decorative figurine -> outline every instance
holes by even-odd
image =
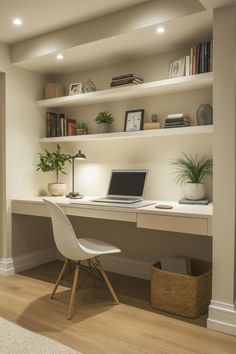
[[[158,118],[159,119],[157,114],[152,114],[151,119],[151,120],[153,123],[158,122]]]

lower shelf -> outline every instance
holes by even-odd
[[[132,132],[120,132],[100,134],[95,134],[81,135],[61,137],[43,138],[40,139],[40,143],[78,142],[83,141],[109,140],[141,138],[155,137],[174,136],[194,135],[199,134],[213,134],[213,125],[206,125],[204,126],[196,126],[176,128],[162,129],[148,130],[144,130]]]

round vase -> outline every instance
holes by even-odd
[[[49,193],[53,196],[61,196],[65,195],[66,191],[66,186],[67,188],[66,184],[62,183],[49,183],[48,185],[48,189]]]
[[[198,125],[211,125],[213,122],[213,109],[211,105],[209,104],[201,104],[198,108],[196,113]]]
[[[100,123],[99,126],[99,133],[108,133],[109,131],[109,124],[107,123]]]
[[[204,199],[205,195],[205,185],[202,183],[186,183],[184,186],[184,197],[189,200],[199,200]]]

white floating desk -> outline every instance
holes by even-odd
[[[190,234],[208,236],[212,236],[212,222],[213,206],[211,202],[209,205],[181,205],[176,202],[168,201],[157,201],[157,204],[165,204],[172,205],[174,209],[156,209],[154,205],[138,208],[110,207],[106,205],[91,205],[88,201],[92,198],[86,197],[81,200],[77,200],[76,203],[64,197],[52,197],[51,199],[62,207],[67,215],[113,220],[136,223],[137,227],[141,228],[167,231]],[[46,217],[50,217],[46,206],[43,202],[41,197],[32,198],[16,199],[12,200],[12,213],[17,214]]]

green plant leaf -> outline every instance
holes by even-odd
[[[212,157],[205,154],[199,158],[196,154],[194,157],[191,155],[187,155],[186,153],[182,153],[178,158],[171,163],[175,168],[176,179],[176,183],[182,184],[183,183],[203,183],[206,177],[212,175],[213,161]]]

